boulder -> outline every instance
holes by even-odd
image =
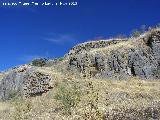
[[[50,85],[51,77],[48,75],[40,72],[34,67],[28,68],[24,67],[20,67],[20,68],[9,71],[7,75],[2,79],[0,86],[0,99],[3,100],[7,100],[17,96],[27,97],[41,95],[46,92],[50,90],[53,87]]]

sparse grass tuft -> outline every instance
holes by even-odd
[[[65,83],[62,83],[58,84],[55,96],[54,98],[59,102],[62,110],[64,110],[64,113],[69,114],[71,114],[71,109],[75,107],[80,101],[81,93],[80,87],[75,83],[73,84]]]
[[[18,99],[12,102],[12,103],[14,106],[15,110],[12,115],[12,118],[15,120],[20,120],[29,119],[30,115],[29,117],[29,114],[32,108],[32,104],[30,100],[28,99],[25,100],[21,98],[18,98]]]

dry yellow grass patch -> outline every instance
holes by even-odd
[[[1,102],[0,103],[0,120],[10,120],[11,116],[10,117],[10,113],[13,113],[14,109],[11,105],[12,104],[5,102],[7,103]]]
[[[59,120],[104,120],[102,119],[111,120],[123,120],[131,118],[138,119],[146,119],[157,118],[160,114],[160,81],[156,80],[148,81],[141,80],[134,78],[127,81],[123,80],[119,81],[115,80],[106,80],[88,79],[60,80],[56,80],[57,83],[52,90],[47,93],[40,96],[24,100],[25,99],[18,99],[14,101],[11,101],[9,106],[3,103],[3,108],[7,109],[11,106],[14,106],[14,111],[7,112],[10,114],[10,119],[18,119],[22,120],[24,119],[33,120],[31,119],[38,120],[54,120],[52,119]],[[4,120],[6,119],[1,119]]]
[[[129,80],[111,80],[105,79],[107,80],[91,79],[76,79],[72,76],[69,77],[53,68],[43,67],[38,69],[40,72],[49,74],[52,78],[53,89],[46,93],[41,96],[33,97],[28,99],[24,99],[20,98],[9,101],[5,103],[0,103],[0,119],[3,120],[64,120],[117,120],[138,119],[145,120],[147,119],[160,117],[160,80],[151,80],[149,81],[141,80],[137,78],[133,78]]]
[[[0,102],[0,111],[2,111],[6,110],[9,106],[8,104]]]
[[[105,53],[106,54],[111,52],[112,51],[120,49],[124,49],[135,48],[135,44],[131,41],[121,41],[123,42],[119,42],[119,43],[108,46],[107,47],[94,49],[89,52],[92,54],[94,54],[98,52],[99,53],[100,52],[101,53]]]

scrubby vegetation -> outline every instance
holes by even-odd
[[[42,96],[28,99],[22,99],[22,98],[10,101],[6,103],[4,103],[11,107],[1,107],[0,112],[0,119],[4,119],[3,117],[7,116],[6,119],[22,120],[25,119],[46,119],[51,120],[49,119],[64,120],[68,119],[71,120],[121,120],[136,119],[138,118],[142,120],[157,119],[160,117],[160,81],[145,81],[134,78],[127,81],[95,80],[97,79],[89,80],[91,79],[83,80],[70,80],[58,81],[53,90],[46,94]]]
[[[38,58],[36,59],[35,59],[30,63],[34,66],[41,67],[46,65],[47,59],[45,58]]]
[[[78,85],[77,86],[75,82],[75,84],[70,84],[66,82],[64,83],[62,83],[58,84],[54,98],[56,100],[61,103],[60,104],[61,109],[65,110],[64,111],[64,113],[69,114],[71,114],[71,109],[75,107],[80,101],[80,98],[82,94],[81,92],[82,92]]]
[[[111,80],[107,77],[103,78],[97,77],[91,77],[90,74],[94,74],[93,72],[97,73],[96,69],[90,69],[95,68],[96,64],[101,62],[100,60],[92,66],[88,64],[88,58],[85,67],[84,60],[84,56],[81,56],[83,59],[78,59],[81,57],[78,56],[74,63],[73,72],[69,71],[67,61],[67,57],[57,59],[49,61],[43,58],[32,60],[32,66],[28,66],[23,68],[16,68],[16,74],[21,75],[25,74],[25,70],[31,68],[29,67],[37,66],[39,67],[34,67],[38,72],[37,76],[33,76],[28,88],[30,87],[34,89],[39,82],[35,83],[36,77],[47,73],[48,76],[38,79],[38,81],[45,80],[49,77],[51,78],[48,84],[52,86],[52,89],[47,90],[42,94],[40,96],[28,97],[17,96],[16,92],[11,92],[10,96],[8,101],[0,101],[0,120],[158,120],[160,117],[160,81],[157,76],[157,79],[141,79],[137,77],[139,76],[134,77],[130,75],[127,79],[122,79],[123,77],[119,80],[112,78]],[[98,54],[107,57],[116,53],[123,59],[123,62],[119,62],[120,64],[128,62],[128,56],[124,53],[129,49],[133,50],[138,49],[137,45],[138,41],[133,41],[130,40],[126,41],[111,41],[107,47],[103,47],[92,49],[85,53],[91,54],[87,58]],[[77,73],[75,68],[76,64],[78,68],[83,68],[88,67],[86,77],[81,72]],[[145,27],[143,26],[140,33],[137,29],[137,32],[132,36],[137,37],[143,33],[145,33]],[[154,72],[155,75],[159,76],[160,70],[156,69]],[[118,59],[118,57],[112,57],[111,60]],[[143,53],[147,59],[147,54]],[[84,54],[83,50],[80,55]],[[98,42],[102,42],[104,45],[103,41],[96,41]],[[85,49],[84,45],[80,50],[84,48]],[[76,51],[72,50],[73,54]],[[117,42],[116,45],[112,43]],[[103,63],[99,65],[102,67]],[[78,48],[77,52],[78,54],[79,50]],[[122,52],[119,52],[121,48]],[[153,33],[154,29],[151,30]],[[82,64],[77,64],[79,62]],[[30,78],[26,80],[31,80]],[[121,36],[118,38],[122,38]],[[135,60],[136,62],[139,60]],[[45,84],[47,83],[41,82]],[[95,57],[98,58],[99,56]]]

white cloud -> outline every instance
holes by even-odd
[[[61,44],[62,45],[67,43],[72,44],[70,43],[75,43],[76,41],[76,40],[73,35],[63,34],[63,35],[52,33],[53,34],[48,34],[48,37],[43,38],[43,40],[44,40],[58,44]]]

